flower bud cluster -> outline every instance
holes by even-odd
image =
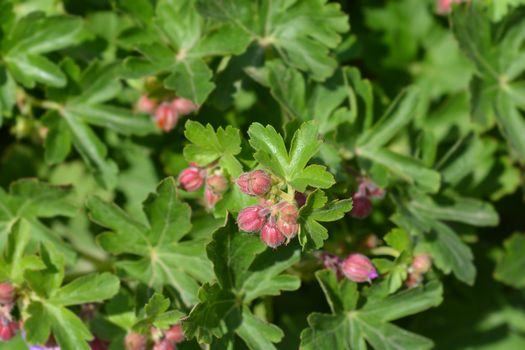
[[[352,195],[353,205],[350,215],[355,218],[362,219],[367,217],[371,214],[373,207],[371,200],[373,198],[378,198],[382,199],[385,195],[385,191],[374,184],[368,180],[362,179],[358,187],[358,191]]]
[[[423,280],[423,276],[431,269],[432,265],[432,261],[430,255],[426,254],[420,254],[414,256],[412,260],[411,264],[408,269],[408,276],[405,282],[406,286],[410,288],[415,287],[421,284]]]
[[[12,318],[11,312],[14,306],[15,302],[15,292],[14,288],[12,284],[8,282],[2,282],[0,285],[0,341],[8,341],[15,336],[19,328],[19,323]]]
[[[142,95],[137,102],[136,109],[140,112],[152,114],[158,127],[164,131],[168,132],[175,128],[180,117],[191,113],[199,108],[192,101],[183,98],[177,97],[169,101],[158,102],[157,100],[151,98],[146,95]]]
[[[124,340],[125,350],[144,350],[148,349],[159,350],[177,350],[177,344],[185,340],[185,337],[180,323],[178,323],[165,330],[161,330],[155,327],[151,327],[151,340],[148,340],[148,337],[142,334],[134,332],[128,332]],[[153,343],[153,346],[148,346],[148,342]]]
[[[283,199],[279,197],[268,199],[272,195],[271,191],[273,183],[271,176],[263,170],[256,170],[242,174],[236,182],[242,192],[251,196],[259,197],[260,204],[245,208],[240,211],[237,218],[237,222],[240,230],[248,232],[260,232],[261,240],[270,247],[275,248],[286,242],[287,243],[298,234],[300,227],[298,223],[299,210],[295,199]]]
[[[345,277],[354,282],[360,283],[363,282],[370,282],[379,276],[378,272],[369,258],[362,254],[358,253],[352,253],[344,260],[337,256],[326,252],[320,252],[315,255],[322,261],[325,268],[333,270],[337,275],[338,280]]]
[[[223,194],[225,193],[229,186],[229,181],[213,165],[209,167],[205,168],[197,166],[195,163],[191,163],[189,167],[183,170],[179,175],[178,179],[179,183],[186,191],[191,192],[199,190],[203,185],[205,186],[204,197],[206,203],[209,208],[214,207],[217,202],[221,199]]]

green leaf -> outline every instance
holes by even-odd
[[[5,247],[11,227],[18,219],[24,218],[31,227],[31,242],[51,242],[59,247],[65,255],[68,263],[72,262],[75,254],[69,245],[64,242],[53,232],[46,227],[39,219],[50,218],[58,216],[64,216],[71,217],[77,214],[76,208],[73,204],[71,196],[71,187],[67,186],[55,186],[32,179],[24,179],[11,183],[8,194],[0,190],[0,250]]]
[[[166,329],[175,324],[180,320],[183,315],[183,312],[172,310],[173,311],[168,311],[170,304],[170,300],[159,293],[155,293],[144,307],[144,308],[139,315],[138,319],[133,326],[133,329],[143,334],[150,332],[152,325],[161,329]]]
[[[49,97],[59,101],[50,103],[52,111],[47,113],[44,121],[50,130],[45,142],[47,162],[53,164],[61,162],[67,157],[72,143],[88,167],[95,175],[98,181],[107,189],[112,189],[116,186],[118,168],[114,162],[107,158],[107,147],[97,135],[90,125],[102,127],[120,134],[144,136],[156,132],[157,128],[149,115],[131,113],[129,109],[108,105],[103,103],[116,97],[122,88],[118,77],[120,66],[116,63],[102,64],[95,61],[82,71],[76,63],[69,59],[62,62],[62,66],[69,76],[67,94],[60,90],[52,90],[48,92]]]
[[[125,62],[126,70],[126,75],[137,77],[156,74],[164,72],[169,74],[164,81],[165,87],[174,91],[179,96],[189,99],[199,106],[204,102],[215,86],[211,80],[213,73],[205,62],[205,58],[219,55],[224,56],[243,53],[249,44],[250,38],[245,32],[234,29],[228,24],[209,23],[199,14],[195,8],[193,0],[162,0],[157,3],[155,21],[158,28],[154,42],[149,41],[146,45],[139,45],[138,50],[146,57],[142,58],[130,58]]]
[[[504,253],[498,260],[494,274],[496,279],[516,288],[521,288],[525,287],[525,261],[523,253],[525,246],[525,235],[519,233],[515,233],[508,239],[504,243]]]
[[[344,214],[352,209],[352,199],[339,200],[327,203],[328,199],[322,190],[316,190],[308,196],[305,205],[299,210],[299,222],[301,226],[299,233],[299,242],[303,248],[319,248],[323,246],[324,242],[328,237],[328,230],[318,222],[329,222],[338,220],[342,218]]]
[[[421,243],[421,249],[431,254],[433,261],[437,267],[446,273],[453,272],[458,279],[470,285],[474,284],[476,273],[476,269],[473,263],[473,255],[471,249],[464,243],[460,239],[448,226],[438,221],[428,221],[431,226],[431,231],[424,236],[425,241]]]
[[[427,196],[417,196],[409,204],[414,210],[419,212],[424,215],[427,215],[439,220],[452,221],[460,222],[475,226],[497,226],[499,222],[499,218],[498,214],[491,204],[473,198],[451,197],[446,197],[441,200],[447,205],[441,205]]]
[[[337,65],[336,60],[329,55],[329,50],[335,48],[341,39],[340,35],[349,29],[348,19],[337,4],[329,3],[325,0],[290,1],[282,0],[276,1],[269,4],[265,2],[255,3],[248,0],[222,0],[218,1],[208,0],[198,0],[199,10],[206,16],[221,20],[236,26],[239,32],[247,33],[252,40],[256,39],[261,47],[272,46],[282,60],[291,67],[308,72],[313,79],[321,81],[331,76]]]
[[[288,172],[289,156],[283,139],[272,126],[268,125],[265,127],[258,123],[253,123],[250,127],[248,131],[250,138],[250,145],[257,151],[254,155],[255,159],[259,161],[263,165],[269,169],[278,176],[285,178]]]
[[[525,32],[522,16],[499,35],[498,28],[491,26],[487,11],[477,4],[474,6],[465,6],[452,14],[454,32],[463,51],[475,63],[477,70],[477,75],[473,80],[471,88],[474,99],[472,107],[474,115],[486,125],[491,125],[486,121],[490,116],[494,115],[499,128],[520,160],[525,159],[525,144],[521,136],[525,129],[525,120],[517,108],[521,104],[519,96],[519,79],[525,68],[523,57],[523,43],[525,39]]]
[[[231,176],[236,177],[242,172],[242,166],[234,156],[241,152],[241,141],[238,129],[228,126],[224,130],[221,126],[215,132],[211,125],[207,123],[206,127],[199,123],[194,121],[188,120],[185,125],[185,136],[192,143],[184,147],[184,156],[188,162],[194,162],[201,166],[206,166],[213,162],[218,160],[220,164],[228,171]]]
[[[269,250],[260,239],[252,235],[238,231],[234,220],[230,219],[227,225],[216,232],[213,236],[213,240],[207,247],[208,258],[213,262],[217,282],[212,285],[205,283],[199,292],[199,302],[191,312],[188,319],[183,323],[185,334],[189,337],[195,336],[200,343],[216,344],[222,342],[231,344],[233,334],[237,334],[246,344],[251,349],[275,349],[274,343],[278,342],[283,336],[282,330],[254,316],[248,306],[254,299],[268,295],[277,295],[284,290],[294,290],[299,288],[300,280],[295,276],[281,274],[299,260],[300,253],[291,246],[283,247],[276,251]],[[221,347],[227,348],[225,344],[221,343]]]
[[[7,42],[5,46],[9,55],[18,53],[26,55],[29,54],[41,54],[62,49],[77,43],[81,37],[83,23],[80,18],[69,16],[58,16],[44,17],[37,13],[32,13],[20,20],[14,27],[8,36]]]
[[[29,317],[25,323],[25,329],[27,333],[27,338],[30,343],[37,344],[44,344],[47,340],[49,336],[51,330],[61,349],[67,350],[82,349],[89,350],[90,348],[87,341],[92,339],[93,337],[84,323],[71,311],[63,307],[53,304],[45,302],[33,302],[28,306]]]
[[[325,170],[325,166],[315,165],[306,166],[309,161],[319,150],[321,142],[318,138],[318,129],[315,122],[307,122],[302,124],[293,136],[289,153],[288,153],[283,139],[272,126],[264,126],[258,123],[253,123],[248,130],[250,144],[256,151],[254,158],[260,163],[276,175],[282,178],[293,187],[300,192],[304,192],[307,186],[311,186],[321,188],[330,188],[335,182],[332,175]]]
[[[493,0],[491,1],[486,1],[492,21],[498,22],[514,7],[525,4],[525,0]]]
[[[295,118],[302,121],[317,120],[319,127],[319,133],[323,135],[335,130],[339,125],[345,122],[353,122],[357,116],[357,105],[356,96],[352,85],[355,84],[362,89],[358,91],[359,95],[368,88],[364,82],[360,80],[360,76],[355,76],[355,69],[338,69],[330,78],[323,82],[312,82],[306,83],[302,74],[298,71],[284,65],[281,61],[277,60],[266,64],[265,68],[267,72],[269,86],[272,94],[279,104],[286,118]],[[346,102],[351,105],[351,110],[348,110]],[[366,90],[365,94],[371,92]]]
[[[0,126],[2,125],[3,115],[8,117],[12,116],[12,110],[16,102],[16,85],[12,77],[9,73],[5,67],[0,66]]]
[[[371,128],[362,133],[358,139],[357,144],[360,148],[364,148],[370,151],[386,145],[395,136],[411,122],[414,118],[420,98],[419,89],[413,86],[403,91],[394,101],[378,122]]]
[[[45,17],[40,13],[35,12],[19,20],[9,33],[3,46],[5,60],[10,71],[14,78],[28,88],[33,88],[37,82],[54,87],[63,87],[66,83],[66,77],[59,67],[41,54],[61,49],[77,43],[82,39],[82,20],[71,16],[59,16]]]
[[[396,228],[390,231],[384,238],[385,242],[391,247],[395,249],[400,253],[407,250],[411,247],[411,241],[408,233],[401,229]]]
[[[44,122],[48,129],[49,130],[44,142],[46,163],[51,165],[63,162],[70,152],[71,150],[71,134],[64,119],[57,112],[53,111],[54,112],[48,112],[44,117]]]
[[[334,271],[328,270],[316,272],[317,277],[333,313],[329,314],[312,313],[308,318],[309,327],[301,332],[301,349],[366,349],[368,343],[375,349],[430,349],[434,344],[428,339],[407,331],[388,322],[422,311],[440,304],[442,300],[442,287],[435,282],[380,299],[368,299],[361,308],[357,309],[359,295],[355,284],[346,278],[338,282]]]
[[[102,127],[109,129],[121,134],[128,135],[145,135],[150,134],[156,131],[156,127],[151,117],[147,115],[141,115],[135,114],[127,109],[103,105],[94,105],[80,104],[76,103],[68,103],[65,107],[65,112],[80,121],[85,123]]]
[[[91,220],[102,226],[113,230],[99,236],[99,241],[103,248],[110,252],[118,255],[124,253],[134,255],[135,259],[131,260],[123,258],[116,265],[130,276],[139,280],[158,290],[165,285],[171,285],[177,290],[185,304],[189,306],[196,302],[196,297],[199,286],[198,282],[211,280],[211,264],[205,259],[203,242],[198,240],[181,240],[187,235],[191,228],[189,206],[178,199],[175,179],[167,178],[158,185],[156,193],[151,194],[144,203],[144,212],[147,218],[147,225],[143,224],[134,220],[117,206],[106,203],[93,196],[87,203]]]
[[[101,274],[93,274],[80,277],[57,290],[49,300],[51,303],[60,304],[65,306],[82,304],[101,301],[110,298],[118,292],[120,282],[118,278],[109,273],[103,273]]]
[[[37,270],[45,268],[45,266],[41,259],[35,256],[25,256],[25,252],[31,238],[31,225],[24,219],[20,219],[13,224],[10,233],[0,261],[1,265],[0,270],[0,278],[3,280],[9,280],[16,284],[22,284],[24,280],[24,274],[26,270]]]
[[[197,104],[202,104],[208,96],[215,88],[215,84],[210,81],[213,75],[212,72],[204,62],[202,59],[193,59],[191,60],[185,60],[182,62],[175,65],[171,71],[172,73],[165,79],[164,83],[166,88],[176,91],[178,95],[189,99]]]
[[[43,56],[37,55],[28,55],[26,56],[13,56],[6,59],[8,68],[15,79],[28,88],[33,88],[37,82],[54,87],[63,87],[66,83],[66,77],[59,67]]]
[[[31,344],[43,344],[47,342],[51,331],[61,349],[67,350],[82,349],[90,350],[87,341],[94,338],[84,323],[76,314],[69,310],[65,306],[94,302],[99,302],[112,297],[119,291],[119,278],[108,273],[94,274],[85,276],[75,279],[65,286],[61,287],[64,277],[64,264],[62,254],[52,245],[42,245],[40,255],[44,266],[38,271],[25,271],[25,280],[29,287],[36,293],[28,293],[27,303],[23,312],[26,318],[24,324],[27,340]]]
[[[404,1],[388,2],[383,6],[366,8],[364,12],[364,20],[368,29],[374,32],[381,32],[381,40],[387,51],[380,56],[382,64],[387,67],[405,69],[406,65],[414,61],[418,58],[418,51],[420,43],[431,35],[434,29],[432,15],[428,8],[428,3],[416,0],[402,0]],[[377,35],[380,33],[375,33],[372,35]]]
[[[114,162],[107,159],[107,149],[90,127],[81,122],[76,116],[65,110],[63,116],[68,126],[70,132],[73,138],[73,142],[75,149],[79,152],[89,169],[93,171],[98,181],[106,188],[114,188],[116,184],[118,168]]]
[[[373,161],[386,167],[394,174],[406,181],[417,186],[421,189],[428,192],[433,193],[437,192],[440,187],[440,175],[438,172],[428,168],[420,161],[407,156],[392,152],[386,149],[370,149],[364,148],[359,150],[359,155],[365,158]]]
[[[525,159],[525,141],[523,136],[525,132],[525,117],[520,112],[509,95],[501,92],[496,96],[495,109],[496,117],[502,133],[505,136],[512,147],[521,159]]]

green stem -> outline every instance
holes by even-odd
[[[390,247],[382,246],[384,247],[380,247],[372,249],[371,252],[374,255],[384,255],[391,256],[397,258],[400,254],[398,251]]]

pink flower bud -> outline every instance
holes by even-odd
[[[293,238],[299,231],[299,224],[295,223],[289,223],[285,221],[279,219],[278,221],[277,219],[277,227],[280,232],[289,240]]]
[[[380,242],[379,238],[374,234],[368,234],[363,241],[362,244],[365,249],[372,249],[378,247]]]
[[[367,194],[368,192],[368,197],[373,198],[383,199],[386,193],[386,191],[373,183],[369,181],[364,182]]]
[[[8,320],[3,318],[0,322],[0,340],[4,341],[8,341],[15,336],[18,329],[18,323],[13,321]]]
[[[155,100],[151,99],[146,95],[142,95],[139,99],[136,106],[137,111],[144,113],[152,113],[155,109],[157,105],[157,103]]]
[[[422,254],[414,256],[411,265],[411,269],[413,273],[419,274],[423,274],[429,271],[432,265],[432,262],[430,256],[426,254]]]
[[[421,275],[416,273],[409,273],[407,278],[405,282],[405,284],[408,288],[412,288],[416,287],[421,284],[422,280],[423,279]]]
[[[129,332],[125,337],[124,341],[126,350],[146,350],[147,340],[145,336],[141,334],[134,332]]]
[[[318,251],[313,253],[317,258],[321,260],[325,269],[329,269],[335,271],[338,279],[342,279],[343,275],[341,271],[341,264],[342,260],[337,256],[326,252]]]
[[[270,189],[272,184],[271,178],[269,174],[262,170],[256,170],[251,172],[243,173],[237,180],[237,184],[242,192],[249,195],[254,196],[262,196],[266,194]]]
[[[284,243],[286,238],[280,231],[277,227],[275,223],[269,221],[262,226],[261,233],[261,238],[264,243],[270,247],[275,248]]]
[[[280,220],[287,222],[292,224],[297,222],[298,215],[298,211],[297,207],[293,204],[288,202],[282,202],[275,206],[279,209],[278,210],[277,214]]]
[[[256,232],[261,230],[266,221],[266,216],[268,211],[259,205],[255,205],[242,209],[239,213],[237,219],[237,223],[240,230],[247,232]]]
[[[177,112],[171,104],[166,103],[162,103],[162,104],[158,106],[155,112],[155,120],[158,127],[166,132],[171,131],[176,125],[178,120],[178,116]]]
[[[217,202],[221,199],[221,195],[214,192],[210,187],[206,186],[204,196],[205,194],[205,199],[206,203],[209,208],[213,208]]]
[[[101,340],[97,338],[96,338],[89,343],[91,350],[107,350],[109,347],[109,342],[104,340]]]
[[[11,304],[14,300],[14,289],[11,283],[7,282],[4,282],[0,283],[0,304]]]
[[[176,350],[176,346],[172,343],[166,339],[164,339],[154,344],[153,350]]]
[[[462,0],[437,0],[437,13],[442,14],[446,14],[451,12],[453,3],[458,3],[458,4],[462,2]]]
[[[183,341],[184,341],[185,338],[181,323],[178,323],[169,328],[165,333],[165,338],[170,341],[175,343],[179,343]]]
[[[221,194],[225,192],[227,190],[228,186],[228,182],[226,178],[224,176],[220,175],[212,175],[207,178],[207,185],[213,192],[217,194]]]
[[[341,264],[341,269],[343,273],[346,277],[352,281],[357,282],[368,282],[378,277],[377,271],[373,265],[369,258],[364,255],[358,253],[354,253],[347,257]]]
[[[172,101],[172,105],[175,109],[180,115],[186,115],[196,110],[197,110],[198,106],[194,104],[191,100],[178,97],[180,98],[176,98]]]
[[[351,211],[350,210],[350,215],[355,218],[361,219],[369,216],[372,210],[372,203],[367,197],[361,196],[354,194],[352,198],[353,202],[353,207]]]
[[[180,183],[186,191],[191,192],[198,190],[202,186],[204,181],[204,177],[202,171],[198,168],[194,167],[190,167],[183,170],[180,174],[178,179]]]
[[[294,197],[295,201],[296,201],[299,208],[301,208],[306,202],[307,197],[306,196],[304,193],[300,192],[295,192]]]

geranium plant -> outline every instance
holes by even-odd
[[[275,349],[525,349],[525,224],[524,219],[525,141],[525,0],[404,0],[378,1],[304,0],[0,0],[0,349],[66,350]]]

